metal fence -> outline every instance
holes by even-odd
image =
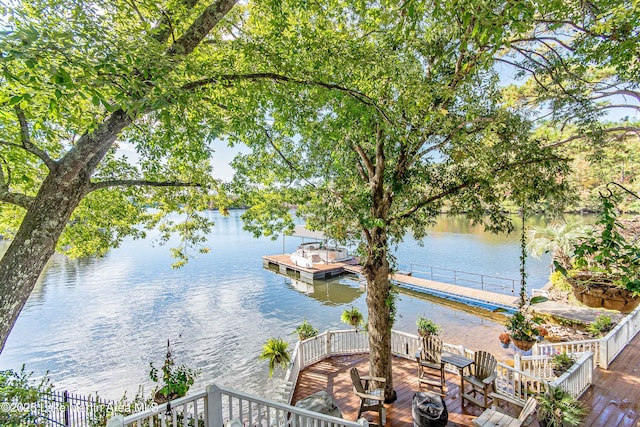
[[[105,425],[107,417],[117,409],[118,402],[111,400],[104,399],[91,395],[87,396],[71,393],[67,391],[54,391],[41,395],[40,400],[35,407],[37,416],[42,426],[51,427],[96,427],[101,425]]]

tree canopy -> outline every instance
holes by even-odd
[[[184,244],[174,253],[183,262],[211,225],[197,214],[215,198],[224,201],[224,189],[210,177],[213,140],[247,144],[252,152],[237,158],[235,191],[245,197],[247,226],[257,234],[274,234],[291,227],[290,206],[295,205],[310,227],[323,230],[337,240],[359,242],[367,281],[372,375],[387,377],[387,397],[391,398],[390,329],[393,323],[394,295],[389,278],[394,266],[389,249],[410,232],[420,239],[441,209],[463,214],[495,231],[512,228],[502,203],[509,200],[521,207],[535,204],[550,209],[563,204],[569,193],[565,178],[570,153],[560,148],[572,141],[610,142],[636,131],[634,123],[606,124],[601,120],[606,100],[626,96],[637,107],[637,45],[637,6],[628,2],[516,2],[407,0],[403,2],[259,0],[236,5],[233,0],[125,1],[40,0],[3,6],[4,23],[0,49],[0,192],[2,233],[14,239],[0,263],[0,335],[3,343],[45,264],[56,249],[75,255],[105,252],[127,236],[141,237],[146,227],[159,226],[165,233],[181,232]],[[505,89],[499,63],[521,72],[528,80]],[[134,147],[136,158],[124,157],[118,147]],[[178,213],[181,221],[172,223],[170,213]]]

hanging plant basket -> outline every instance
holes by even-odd
[[[512,337],[512,340],[515,346],[519,349],[523,351],[528,351],[532,348],[535,341],[533,341],[519,340]]]
[[[575,296],[577,300],[586,305],[593,308],[601,308],[620,311],[625,313],[633,311],[640,303],[640,297],[634,296],[632,292],[610,283],[611,279],[597,278],[597,280],[591,272],[583,272],[573,276],[567,277],[567,281],[571,284]]]

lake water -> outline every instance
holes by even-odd
[[[212,382],[271,398],[285,373],[278,369],[269,380],[267,362],[257,360],[264,342],[271,337],[281,337],[294,344],[297,339],[293,331],[305,318],[318,329],[347,329],[339,320],[343,309],[356,306],[366,313],[365,295],[358,287],[336,281],[320,284],[311,289],[262,268],[262,255],[283,253],[283,240],[256,239],[242,229],[241,211],[233,211],[227,218],[215,212],[207,213],[217,222],[209,239],[210,253],[200,256],[181,269],[172,270],[168,247],[158,246],[151,237],[141,241],[128,241],[103,258],[70,260],[58,255],[53,258],[23,310],[0,357],[0,369],[19,369],[22,363],[38,377],[48,371],[57,389],[87,394],[97,392],[106,398],[120,398],[125,389],[131,397],[142,383],[149,390],[152,384],[148,378],[149,362],[162,366],[167,339],[171,340],[176,363],[199,369],[201,373],[193,389],[197,390]],[[483,233],[481,227],[471,227],[464,219],[443,217],[428,235],[422,247],[409,238],[396,250],[400,264],[415,263],[517,279],[519,275],[519,237]],[[500,316],[417,295],[401,292],[395,329],[415,334],[415,319],[423,313],[442,325],[442,337],[447,342],[493,351],[500,359],[510,358],[513,353],[500,347],[496,336],[504,329]],[[535,260],[528,258],[529,287],[542,287],[547,281],[549,259]],[[284,251],[293,252],[300,239],[286,238]]]

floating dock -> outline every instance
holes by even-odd
[[[289,254],[273,255],[263,256],[263,267],[308,283],[313,283],[314,280],[325,280],[339,276],[347,272],[346,267],[357,265],[360,261],[356,258],[342,262],[316,263],[310,268],[298,265],[293,262]]]
[[[518,296],[503,294],[425,279],[413,276],[409,273],[397,272],[391,278],[398,287],[421,293],[424,293],[459,302],[491,311],[501,309],[509,313],[517,311],[518,303]],[[289,254],[275,255],[263,256],[263,267],[287,276],[292,277],[311,284],[316,280],[324,280],[336,277],[346,273],[361,275],[362,268],[359,264],[359,260],[355,258],[345,262],[314,263],[312,268],[303,267],[294,263],[291,259]]]
[[[416,277],[406,273],[398,272],[391,276],[395,284],[399,287],[417,292],[430,294],[438,297],[455,301],[492,311],[498,309],[502,309],[508,312],[513,312],[517,311],[519,297],[482,290],[456,285],[449,284]],[[362,267],[358,265],[344,267],[346,271],[356,274],[361,274]]]

